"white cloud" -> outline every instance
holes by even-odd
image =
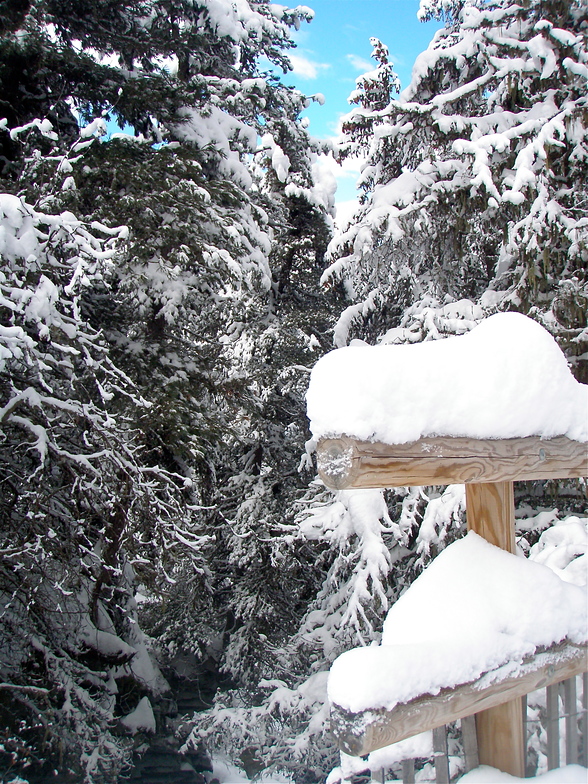
[[[320,71],[327,70],[331,66],[328,64],[315,62],[300,54],[289,54],[288,56],[292,66],[293,73],[298,76],[305,79],[316,79],[318,76]]]
[[[346,57],[355,70],[362,72],[370,71],[375,68],[375,64],[361,57],[354,54],[347,54]]]

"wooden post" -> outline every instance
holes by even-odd
[[[434,760],[436,776],[435,780],[437,784],[449,784],[450,779],[449,770],[449,762],[447,738],[447,729],[445,725],[434,728],[432,732],[433,736]]]
[[[463,742],[465,762],[465,773],[479,767],[479,761],[476,732],[475,716],[468,716],[461,719],[462,742]]]
[[[577,709],[576,678],[568,679],[563,682],[565,723],[566,731],[566,765],[574,764],[578,764],[578,718]]]
[[[403,784],[415,784],[415,763],[413,758],[408,760],[402,760],[402,780]]]
[[[584,673],[582,677],[583,686],[582,707],[583,710],[581,722],[583,742],[583,746],[582,755],[580,763],[585,767],[588,767],[588,673]]]
[[[476,714],[476,725],[479,759],[480,763],[491,766],[517,777],[525,778],[525,759],[526,755],[521,697],[511,701]],[[466,484],[466,508],[468,529],[475,532],[491,543],[511,553],[515,552],[514,482],[498,482],[496,483],[478,483]]]
[[[546,686],[546,708],[547,718],[546,722],[547,742],[547,752],[548,770],[552,770],[560,767],[560,759],[559,742],[560,738],[559,729],[559,683]]]
[[[472,530],[494,545],[511,553],[515,553],[514,485],[509,481],[493,483],[473,483],[465,485],[466,493],[466,509],[468,530]]]

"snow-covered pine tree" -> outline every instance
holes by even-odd
[[[241,3],[56,3],[49,1],[3,10],[0,68],[3,89],[2,190],[21,199],[24,208],[64,226],[74,223],[88,233],[90,244],[113,243],[121,223],[129,227],[128,237],[119,236],[112,264],[106,251],[96,250],[99,274],[78,273],[74,310],[101,362],[87,349],[79,355],[80,377],[91,379],[61,388],[76,411],[97,374],[97,397],[113,437],[112,459],[133,461],[117,474],[75,414],[67,436],[94,455],[103,475],[95,490],[107,510],[119,498],[116,537],[95,517],[81,547],[106,551],[122,587],[117,594],[107,579],[96,578],[95,595],[105,595],[104,625],[120,604],[120,624],[133,624],[132,595],[139,581],[147,597],[142,618],[167,654],[165,664],[172,673],[176,654],[205,658],[248,688],[268,671],[277,641],[289,636],[318,577],[314,555],[284,536],[284,526],[293,516],[291,501],[301,481],[295,470],[304,440],[303,411],[304,369],[316,350],[329,344],[327,318],[311,316],[322,304],[314,291],[328,235],[329,194],[316,187],[313,169],[319,146],[312,144],[298,117],[307,99],[257,68],[261,55],[287,69],[288,30],[310,15],[261,2]],[[51,256],[18,259],[28,285],[45,275],[55,288],[55,309],[73,310],[71,242],[58,245],[64,260],[54,271]],[[128,757],[128,742],[105,735],[105,748],[86,758],[77,746],[65,747],[65,766],[85,764],[90,778],[113,777]],[[129,679],[99,717],[101,723],[129,711],[149,688],[136,673],[118,668]],[[80,698],[78,738],[91,738],[98,721]],[[41,481],[41,468],[28,485],[28,498],[41,500],[53,485]],[[66,470],[60,483],[60,499],[86,485]],[[102,144],[109,117],[133,131]],[[52,748],[43,753],[33,732],[28,750],[55,765]],[[121,503],[142,483],[147,482],[142,505]],[[15,683],[26,685],[25,658],[16,662]],[[34,684],[42,701],[48,681],[44,670]],[[50,656],[61,656],[58,636],[45,643]],[[54,710],[70,709],[59,685]],[[16,324],[25,305],[4,313]],[[195,520],[215,539],[198,539]],[[5,367],[9,386],[16,366],[13,360]],[[112,391],[102,378],[103,367],[110,368]],[[79,697],[88,668],[74,682]],[[71,565],[66,568],[72,582],[83,580]],[[41,620],[52,631],[59,613]],[[19,449],[27,450],[31,435],[25,430]],[[127,648],[128,659],[152,662]],[[122,643],[139,646],[119,628]],[[58,667],[54,682],[70,683]],[[57,387],[46,368],[43,383]],[[108,684],[112,667],[101,659]],[[155,676],[151,696],[163,686]],[[66,570],[56,548],[57,569]],[[136,577],[123,564],[133,560]],[[64,560],[80,564],[68,550]],[[19,435],[11,430],[10,450]]]
[[[363,194],[352,225],[333,240],[324,282],[342,281],[349,298],[335,329],[336,346],[357,338],[375,342],[407,343],[459,334],[497,310],[519,310],[539,320],[560,342],[578,379],[586,382],[587,223],[584,217],[588,171],[586,8],[583,2],[474,2],[422,2],[421,15],[446,18],[446,25],[417,60],[409,88],[383,106],[369,100],[376,70],[351,98],[360,105],[343,120],[345,132],[340,155],[360,154],[367,158],[360,181]],[[360,562],[356,543],[366,529],[378,535],[371,542],[375,568],[369,576],[360,568],[350,576],[344,597],[326,587],[303,626],[306,634],[330,640],[336,648],[351,631],[362,630],[366,643],[378,636],[378,620],[369,620],[369,609],[379,605],[372,586],[390,603],[425,561],[464,527],[464,503],[462,487],[386,492],[387,511],[382,511],[381,493],[348,492],[309,509],[302,529],[326,542],[336,540],[343,556],[331,571],[348,569],[351,551]],[[520,545],[527,551],[544,529],[568,511],[586,513],[585,492],[566,482],[517,487]],[[359,598],[359,612],[348,614],[349,598]],[[345,772],[338,769],[329,779],[335,783]],[[382,63],[379,46],[375,58]],[[380,77],[382,93],[387,83]]]
[[[585,246],[576,241],[584,229],[581,213],[583,194],[576,181],[585,182],[584,125],[549,143],[550,124],[537,107],[557,105],[581,118],[586,96],[580,76],[587,58],[580,39],[585,28],[580,5],[528,4],[525,9],[502,2],[461,7],[444,4],[448,24],[421,59],[412,85],[399,100],[389,100],[393,81],[383,45],[373,41],[378,67],[361,81],[351,99],[360,105],[344,121],[347,132],[342,154],[367,153],[363,204],[352,227],[333,242],[325,283],[342,280],[349,299],[335,332],[338,346],[352,338],[410,342],[464,332],[495,309],[516,307],[540,318],[558,336],[571,357],[581,350],[582,326],[556,322],[557,302],[568,276],[576,292],[585,279]],[[328,665],[343,648],[376,640],[384,612],[430,557],[464,527],[464,495],[462,487],[409,489],[403,492],[356,491],[332,495],[313,487],[300,507],[300,533],[320,556],[325,578],[295,636],[275,652],[279,679],[262,683],[256,708],[237,698],[221,704],[198,724],[194,737],[229,737],[236,747],[249,744],[249,759],[261,767],[269,762],[295,772],[296,779],[324,774],[332,749],[325,734],[325,682]],[[543,289],[530,287],[521,233],[528,225],[543,237],[540,217],[535,224],[528,217],[541,207],[546,187],[555,198],[551,235],[561,266],[546,271]],[[519,492],[520,544],[526,548],[556,516],[539,511],[558,489],[546,487],[539,498]],[[543,143],[569,160],[560,170],[537,153],[532,165],[536,176],[517,205],[510,196],[516,169],[523,170],[524,150]],[[474,154],[452,146],[467,131],[467,141],[496,142],[488,165],[499,192],[507,191],[507,198],[491,202]],[[561,78],[547,73],[530,40],[547,32],[562,45],[557,61]],[[560,513],[582,509],[582,498],[572,490],[558,498]],[[509,94],[509,72],[511,81],[522,82],[525,92],[520,104],[499,104]],[[519,255],[502,263],[509,242]],[[478,88],[485,68],[492,76]],[[552,12],[551,26],[541,21]],[[567,182],[563,172],[574,172]]]
[[[416,63],[411,85],[386,107],[366,106],[354,110],[345,121],[348,136],[343,148],[346,155],[361,151],[368,159],[361,182],[365,194],[354,225],[331,247],[332,261],[324,279],[349,278],[354,301],[338,325],[338,344],[343,344],[354,329],[365,336],[366,325],[373,340],[401,323],[407,306],[428,300],[440,306],[467,298],[489,312],[496,309],[517,309],[534,316],[556,335],[572,361],[578,378],[586,381],[585,346],[587,228],[584,218],[587,174],[586,79],[586,10],[584,2],[526,3],[523,7],[506,1],[486,3],[424,2],[421,11],[424,16],[446,16],[448,22]],[[378,131],[366,139],[360,130],[368,123]],[[420,339],[428,333],[416,325],[414,339]],[[436,329],[452,332],[455,327],[438,324]]]
[[[132,747],[124,732],[113,731],[116,720],[136,706],[137,694],[157,696],[168,688],[151,659],[137,621],[134,566],[160,573],[170,568],[169,550],[181,548],[187,561],[201,570],[199,525],[187,505],[183,477],[143,463],[128,419],[119,410],[149,407],[127,375],[112,363],[106,342],[84,316],[84,300],[90,290],[103,284],[119,255],[128,230],[78,220],[71,212],[43,213],[22,198],[3,192],[0,197],[2,236],[0,282],[1,429],[0,528],[2,558],[0,576],[1,609],[0,648],[2,739],[1,771],[43,778],[57,768],[61,774],[90,782],[114,780],[129,763]],[[44,134],[53,134],[47,121],[40,127]]]

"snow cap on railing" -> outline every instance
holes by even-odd
[[[515,313],[503,313],[490,316],[466,335],[408,345],[351,346],[334,350],[319,360],[312,372],[307,397],[307,409],[314,438],[346,435],[360,440],[399,444],[434,436],[450,436],[489,439],[566,436],[576,441],[588,442],[588,386],[576,382],[562,352],[552,336],[540,325],[528,317]]]

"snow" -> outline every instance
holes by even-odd
[[[341,780],[340,772],[344,781],[350,780],[354,774],[358,774],[366,770],[366,766],[372,771],[386,770],[396,764],[409,759],[427,759],[434,755],[432,731],[427,731],[379,749],[369,754],[367,759],[355,757],[341,751],[341,767],[334,769],[328,778],[326,784]]]
[[[95,628],[87,618],[80,635],[88,647],[99,652],[103,656],[113,659],[119,658],[124,659],[131,659],[136,653],[135,649],[123,641],[117,635]]]
[[[195,143],[202,149],[209,145],[219,151],[219,171],[246,189],[252,186],[252,178],[242,159],[242,153],[253,153],[257,145],[257,131],[217,106],[208,106],[202,111],[192,108],[184,108],[180,112],[183,121],[175,127],[175,132],[179,139]]]
[[[529,784],[535,783],[540,784],[586,784],[587,776],[586,768],[579,765],[570,765],[552,770],[536,777],[528,778],[518,778],[488,766],[482,765],[459,778],[460,784],[516,784],[520,783]]]
[[[563,520],[559,520],[541,534],[539,540],[530,550],[529,557],[536,562],[546,565],[556,573],[562,580],[581,586],[586,586],[588,579],[588,518],[580,518],[576,516],[570,516]]]
[[[499,313],[483,321],[467,334],[409,345],[349,346],[334,350],[319,360],[312,371],[307,396],[307,410],[313,438],[347,435],[359,439],[401,444],[430,436],[459,436],[483,439],[537,436],[548,438],[562,435],[581,442],[588,441],[588,387],[575,380],[560,349],[551,335],[532,319],[516,313]]]
[[[271,151],[271,164],[279,181],[283,183],[286,182],[290,168],[290,161],[288,157],[276,142],[271,134],[269,133],[263,135],[261,142],[262,149],[267,149]]]
[[[217,779],[222,784],[250,784],[250,780],[244,772],[227,760],[219,758],[213,758],[213,779]],[[263,771],[254,778],[260,784],[292,784],[292,779],[282,774],[264,774]]]
[[[39,247],[32,210],[18,198],[10,194],[2,193],[0,197],[0,253],[4,257],[14,256],[27,259],[38,254]]]
[[[332,666],[328,684],[329,701],[352,712],[381,708],[388,709],[424,694],[437,695],[440,690],[471,682],[490,672],[499,679],[520,675],[523,659],[566,639],[577,645],[588,641],[588,598],[584,589],[561,579],[547,566],[507,552],[492,545],[473,532],[447,547],[429,566],[391,608],[384,624],[381,646],[353,649],[341,655]]]
[[[139,731],[156,732],[156,723],[151,704],[148,697],[144,696],[139,702],[137,706],[132,712],[120,719],[121,724],[134,735]]]

